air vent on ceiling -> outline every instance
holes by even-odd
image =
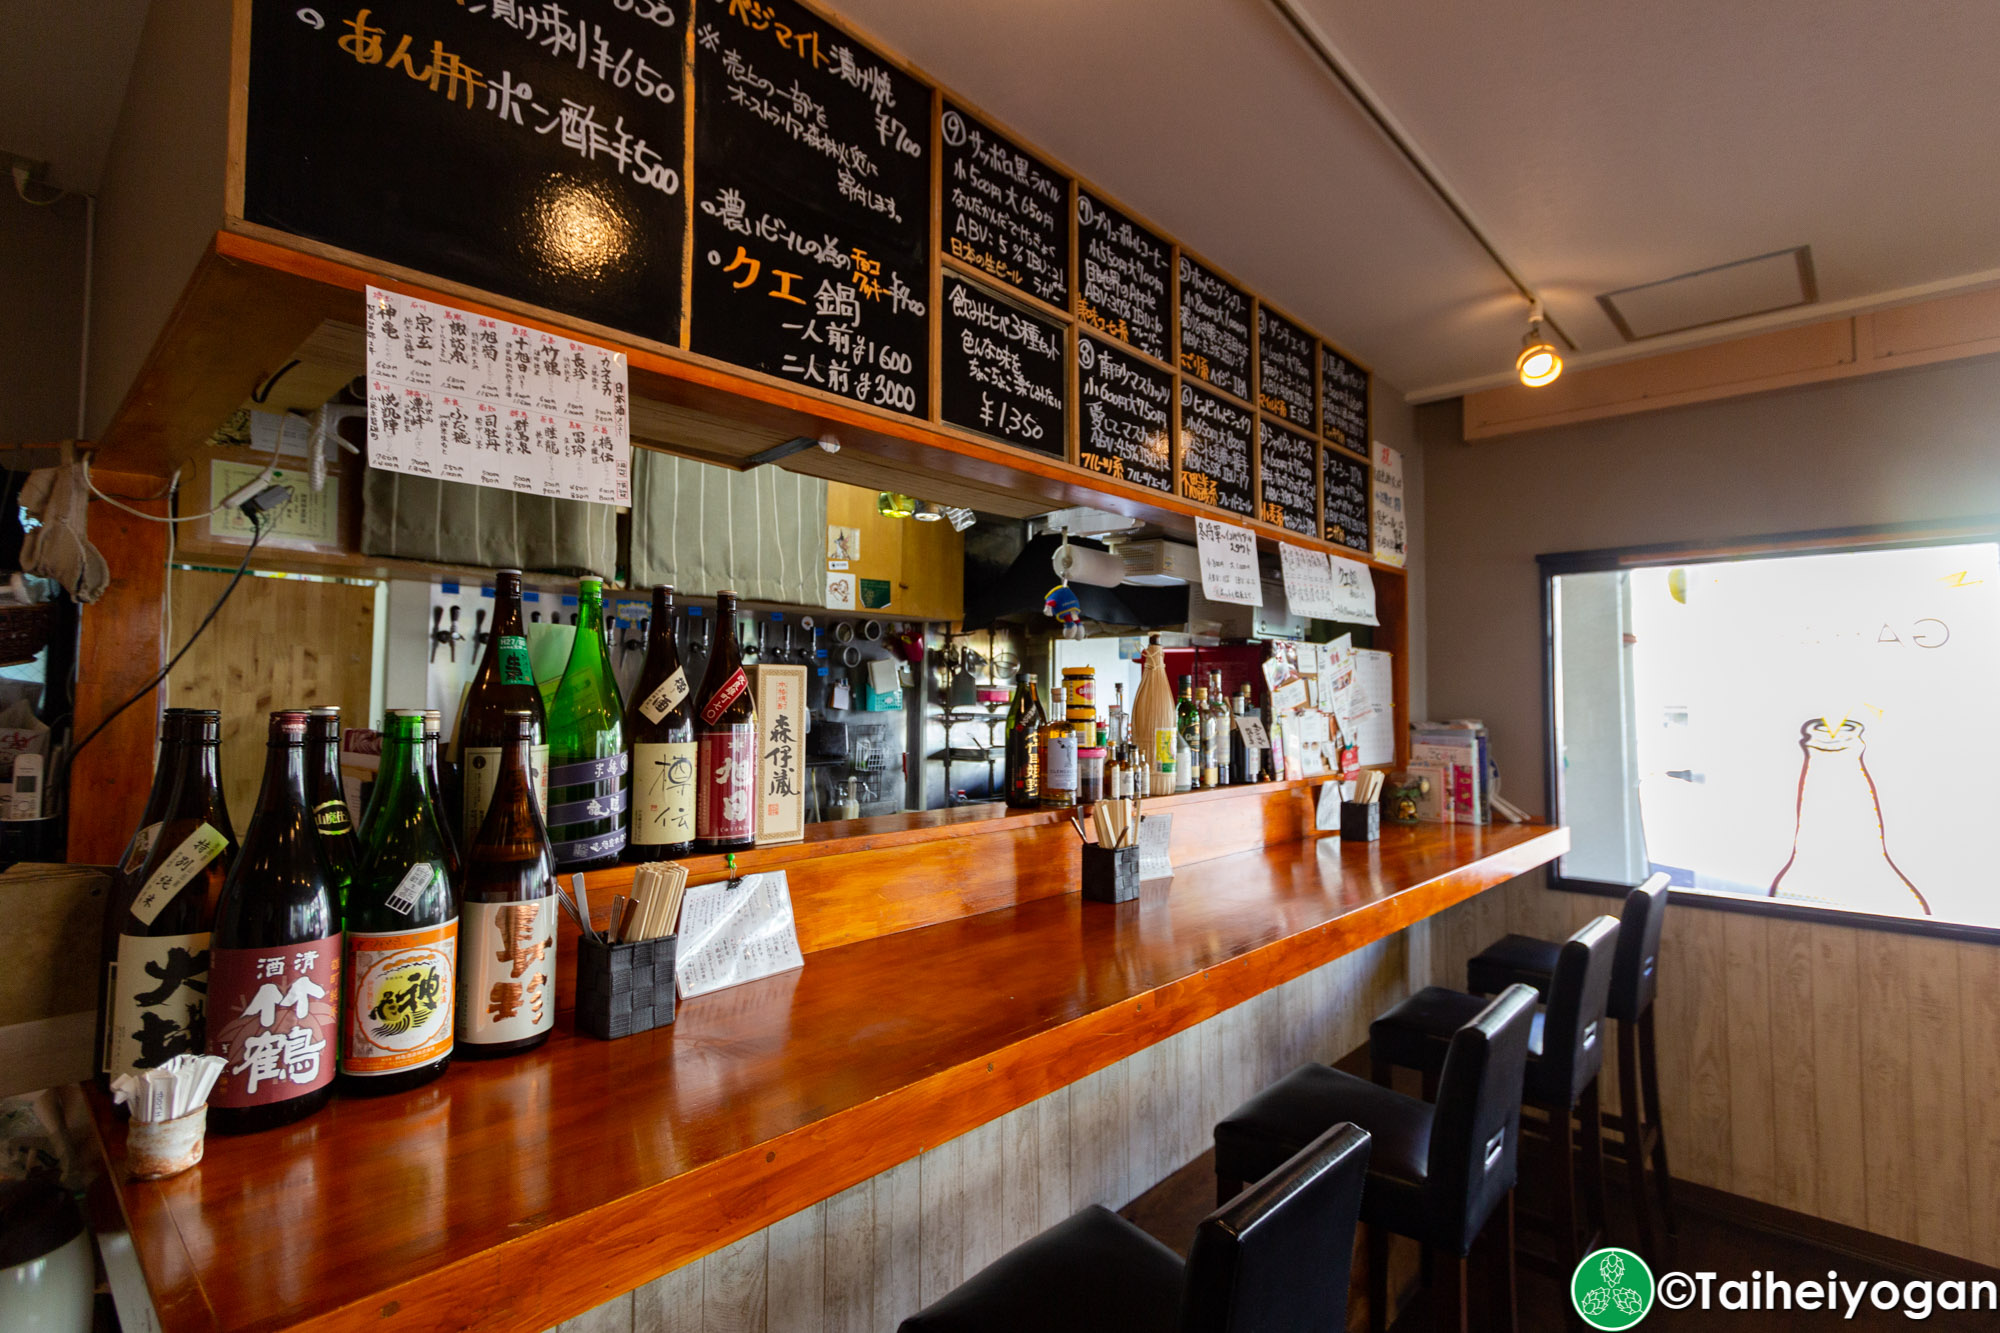
[[[1630,342],[1814,303],[1818,298],[1810,248],[1804,245],[1599,295],[1598,302],[1624,338]]]

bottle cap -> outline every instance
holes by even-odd
[[[309,715],[305,710],[276,710],[269,714],[270,739],[275,740],[302,742],[308,725]]]

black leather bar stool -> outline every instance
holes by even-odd
[[[1294,1333],[1344,1329],[1354,1234],[1370,1152],[1370,1136],[1349,1123],[1330,1128],[1200,1223],[1185,1266],[1171,1250],[1112,1212],[1094,1205],[1014,1249],[899,1327],[902,1333],[1103,1333],[1112,1330],[1152,1333]]]
[[[1374,1141],[1360,1217],[1368,1226],[1370,1329],[1384,1333],[1388,1300],[1388,1232],[1408,1236],[1456,1261],[1443,1264],[1450,1286],[1439,1294],[1447,1328],[1468,1329],[1467,1262],[1475,1240],[1497,1212],[1502,1220],[1501,1291],[1495,1294],[1509,1330],[1516,1328],[1512,1191],[1516,1180],[1521,1091],[1536,997],[1527,987],[1512,987],[1481,1010],[1450,1039],[1435,1106],[1319,1064],[1306,1064],[1237,1108],[1214,1129],[1218,1194],[1226,1198],[1240,1181],[1261,1176],[1331,1124],[1348,1121],[1365,1129]]]
[[[1650,1258],[1657,1254],[1653,1213],[1654,1195],[1668,1235],[1678,1235],[1660,1106],[1653,1009],[1658,983],[1658,958],[1669,889],[1668,875],[1659,872],[1626,895],[1606,1012],[1617,1024],[1620,1111],[1608,1119],[1618,1131],[1642,1251]],[[1510,933],[1468,963],[1468,988],[1478,994],[1494,994],[1512,984],[1526,984],[1547,996],[1561,944]],[[1649,1156],[1654,1178],[1653,1196],[1649,1196],[1645,1179]]]
[[[1535,1016],[1525,1071],[1523,1101],[1548,1114],[1559,1198],[1556,1220],[1568,1270],[1591,1248],[1604,1219],[1602,1133],[1598,1080],[1603,1060],[1606,1007],[1620,925],[1613,917],[1596,917],[1559,947],[1545,1011]],[[1484,997],[1428,986],[1378,1018],[1370,1027],[1371,1064],[1375,1081],[1386,1086],[1394,1065],[1424,1071],[1427,1088],[1442,1068],[1451,1035],[1489,1003]],[[1575,1121],[1580,1117],[1587,1207],[1578,1207]]]

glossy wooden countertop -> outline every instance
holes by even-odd
[[[461,1062],[430,1088],[381,1099],[340,1099],[300,1125],[241,1139],[211,1137],[203,1164],[163,1183],[123,1179],[124,1126],[94,1089],[88,1095],[110,1175],[165,1331],[467,1327],[536,1333],[1260,993],[1562,854],[1569,834],[1544,826],[1386,828],[1377,844],[1300,840],[1185,866],[1129,904],[1105,907],[1068,894],[820,951],[801,970],[688,1002],[672,1027],[611,1043],[573,1036],[565,1016],[544,1049],[506,1062]]]

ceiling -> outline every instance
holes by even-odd
[[[1677,0],[1677,4],[1581,6],[1549,0],[1407,6],[1357,0],[1286,0],[1367,89],[1579,347],[1573,366],[1622,358],[2000,281],[2000,173],[1988,169],[2000,90],[1988,67],[2000,43],[2000,5],[1918,0],[1886,10],[1872,0]],[[1506,278],[1266,0],[826,0],[858,29],[1364,361],[1417,400],[1505,382],[1524,324],[1525,304]],[[0,149],[52,160],[58,184],[94,189],[145,8],[143,0],[0,0],[10,55],[0,86]],[[1809,244],[1818,303],[1628,344],[1596,301],[1597,295]]]

